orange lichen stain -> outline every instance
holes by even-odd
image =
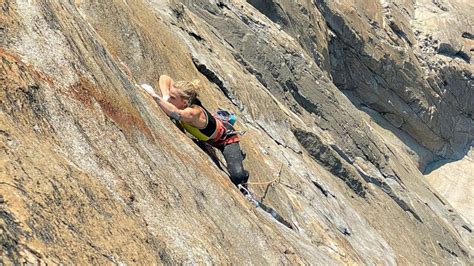
[[[104,90],[98,88],[87,79],[81,76],[80,81],[70,87],[69,94],[75,99],[84,104],[87,108],[92,109],[93,103],[97,101],[105,115],[111,119],[122,129],[129,132],[134,129],[138,130],[147,136],[148,138],[153,139],[152,133],[144,121],[137,109],[133,106],[130,103],[125,97],[117,94],[108,93]]]
[[[35,77],[46,82],[47,83],[51,86],[54,85],[54,82],[52,78],[45,74],[35,69],[32,69],[32,71]]]
[[[20,58],[17,56],[11,53],[5,51],[4,49],[0,48],[0,57],[4,58],[10,62],[21,62]]]
[[[2,62],[7,64],[8,65],[13,64],[21,71],[26,71],[30,72],[33,76],[40,80],[44,81],[50,85],[51,87],[54,83],[53,79],[40,71],[36,69],[32,66],[28,64],[23,63],[20,57],[19,56],[12,53],[10,53],[1,48],[0,49],[0,57]]]
[[[94,90],[95,92],[95,87],[91,86],[90,82],[83,78],[81,78],[81,80],[70,87],[69,94],[75,99],[83,103],[87,108],[91,109],[93,104],[94,98],[92,91]]]

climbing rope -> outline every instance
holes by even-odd
[[[262,182],[248,182],[245,184],[252,185],[267,185],[271,184],[276,181],[278,180],[278,183],[280,183],[281,174],[283,166],[283,162],[280,167],[279,173],[278,174],[276,178],[270,181]]]
[[[267,185],[272,183],[280,179],[280,177],[278,177],[270,181],[264,182],[248,182],[244,184],[253,185]]]

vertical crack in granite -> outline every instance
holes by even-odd
[[[193,57],[193,62],[199,72],[203,74],[207,79],[218,86],[219,88],[230,101],[241,110],[243,110],[243,106],[239,101],[232,93],[224,84],[223,80],[219,77],[210,69],[203,63],[200,62],[198,58]]]

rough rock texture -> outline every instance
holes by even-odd
[[[436,20],[418,19],[432,12],[432,2],[386,1],[368,4],[363,1],[90,1],[0,1],[0,154],[0,226],[1,260],[5,263],[45,262],[71,264],[134,263],[299,264],[432,264],[470,263],[473,255],[472,225],[457,214],[445,200],[426,183],[420,170],[434,159],[460,156],[472,139],[472,72],[468,45],[472,45],[472,4],[449,2],[448,12],[456,12],[451,28],[467,26],[461,35],[464,45],[458,46],[456,33],[434,34]],[[232,185],[226,175],[193,141],[179,131],[146,95],[134,88],[136,81],[157,85],[157,77],[164,72],[177,79],[201,78],[206,88],[200,95],[208,109],[224,106],[238,113],[238,127],[248,132],[241,143],[247,154],[245,165],[251,174],[251,188],[293,226],[292,230],[248,203]]]
[[[453,205],[453,207],[460,211],[462,215],[468,219],[471,223],[474,223],[474,195],[473,191],[474,185],[474,149],[471,148],[467,156],[461,160],[456,161],[440,162],[445,164],[445,165],[429,173],[426,177],[433,187]]]
[[[473,138],[473,124],[472,109],[474,81],[470,59],[473,45],[472,40],[466,39],[464,33],[474,31],[472,23],[474,6],[464,1],[416,1],[384,1],[368,6],[365,2],[353,1],[316,1],[333,35],[329,45],[334,82],[341,90],[345,90],[361,99],[363,103],[382,114],[396,127],[408,133],[420,144],[438,156],[458,159],[464,155]],[[446,10],[433,10],[442,2],[451,6]],[[350,16],[343,16],[347,12],[355,13]],[[427,161],[422,161],[422,167]]]

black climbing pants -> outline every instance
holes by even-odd
[[[249,177],[249,173],[243,167],[243,155],[241,150],[239,142],[235,142],[230,144],[224,145],[223,147],[219,147],[225,159],[230,176],[231,180],[236,186],[243,183],[246,183]]]

